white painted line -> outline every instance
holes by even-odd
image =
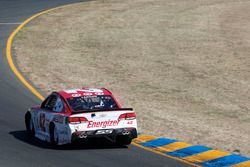
[[[17,23],[19,22],[14,23],[16,22],[12,23],[8,23],[0,22],[0,25],[19,25],[23,23]]]

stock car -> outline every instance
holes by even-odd
[[[124,145],[128,145],[131,143],[132,139],[137,137],[137,126],[136,115],[132,108],[122,108],[117,100],[110,91],[104,88],[99,89],[93,88],[84,88],[80,89],[75,89],[53,92],[42,102],[40,106],[31,107],[25,114],[25,123],[27,132],[31,135],[41,140],[49,142],[54,145],[58,145],[69,144],[78,141],[82,142],[84,139],[88,139],[100,137],[104,137],[118,144]]]

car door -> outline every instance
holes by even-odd
[[[63,113],[65,113],[65,106],[64,102],[60,96],[56,94],[53,94],[51,98],[48,103],[48,107],[44,111],[45,116],[45,120],[44,127],[46,132],[49,132],[49,123],[52,122],[56,125],[60,124],[59,125],[64,123],[64,118]],[[41,116],[41,121],[43,124],[43,116]]]
[[[53,94],[51,95],[42,103],[40,111],[38,112],[36,118],[37,116],[37,130],[41,135],[45,135],[46,136],[48,132],[49,117],[50,119],[51,115],[52,111],[53,113],[53,108],[56,102],[57,98],[57,96]]]

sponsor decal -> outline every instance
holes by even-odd
[[[87,89],[83,89],[82,91],[84,92],[93,93],[100,93],[104,92],[100,89],[91,88]]]
[[[72,94],[72,97],[80,97],[82,95],[80,94]]]
[[[110,120],[106,121],[103,121],[99,122],[89,121],[87,127],[88,128],[97,128],[97,127],[101,128],[105,128],[111,126],[117,126],[119,124],[119,120]]]
[[[88,96],[92,96],[96,95],[94,96],[100,95],[104,95],[103,91],[100,89],[95,89],[91,88],[89,89],[77,89],[65,90],[66,93],[71,94],[72,97]]]
[[[104,93],[100,92],[95,92],[91,93],[89,92],[87,93],[83,93],[83,96],[91,96],[104,95]]]

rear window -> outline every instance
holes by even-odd
[[[112,97],[113,96],[105,95],[99,95],[97,96],[85,96],[75,97],[67,98],[67,100],[72,110],[77,111],[89,111],[99,109],[118,109],[118,106],[115,101]]]

